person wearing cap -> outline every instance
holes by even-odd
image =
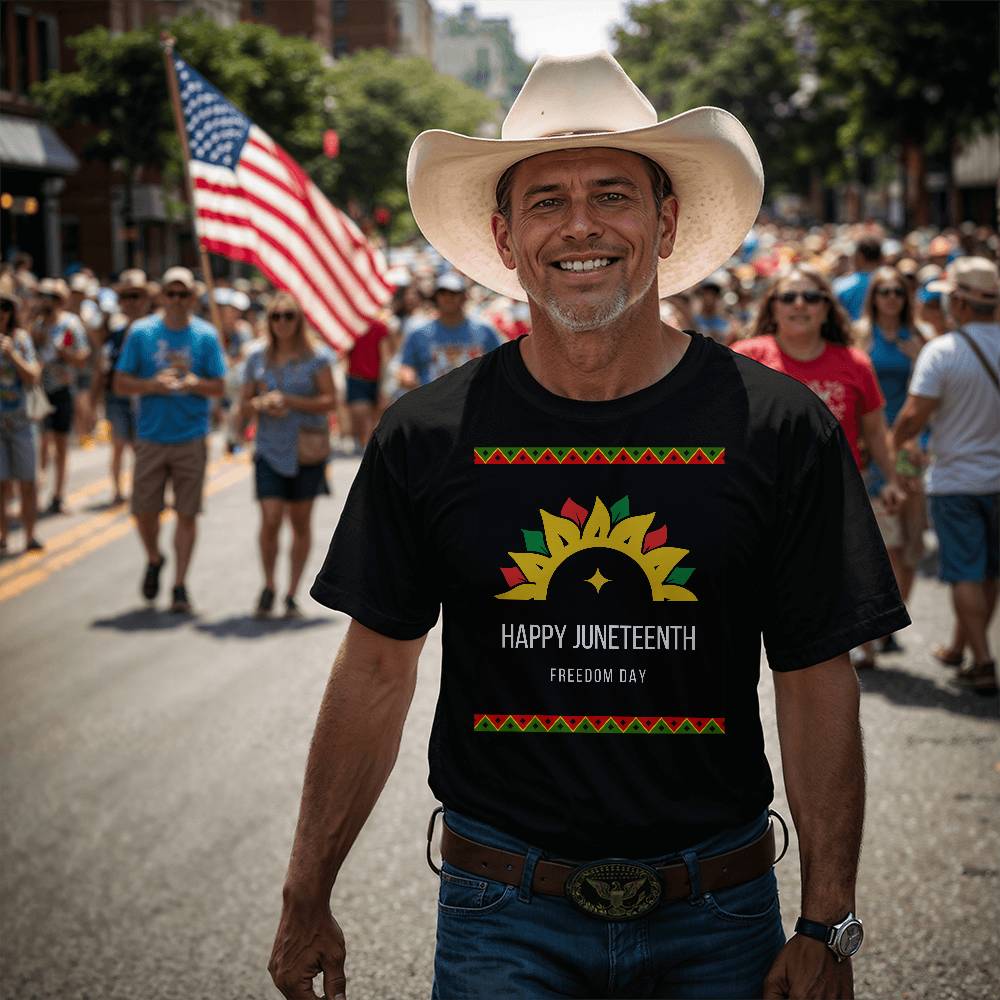
[[[986,695],[997,694],[997,667],[989,644],[988,627],[996,608],[1000,570],[1000,336],[1000,281],[996,264],[980,256],[959,257],[948,266],[944,279],[930,283],[927,290],[944,295],[944,307],[952,322],[952,331],[930,341],[918,355],[905,403],[892,429],[897,449],[930,425],[930,463],[924,476],[931,517],[939,542],[939,577],[950,586],[957,627],[950,646],[933,650],[940,662],[959,668],[954,682],[962,688]],[[971,662],[964,663],[965,647],[971,649]]]
[[[463,278],[453,272],[446,272],[436,277],[433,299],[437,314],[436,318],[409,334],[403,344],[397,381],[404,390],[427,384],[442,375],[499,346],[501,339],[491,326],[466,317],[465,310],[467,288]]]
[[[733,339],[731,322],[720,307],[723,292],[728,290],[730,283],[729,274],[721,269],[709,276],[697,286],[697,310],[694,316],[694,328],[703,336],[709,337],[726,346]]]
[[[133,397],[116,393],[113,388],[114,373],[130,328],[137,321],[149,315],[152,307],[152,294],[154,290],[144,270],[133,268],[122,272],[114,286],[118,309],[108,319],[101,345],[102,359],[102,372],[94,384],[94,403],[95,411],[102,393],[105,415],[111,428],[112,442],[110,473],[113,487],[112,504],[117,505],[126,502],[122,487],[122,466],[126,447],[134,448],[136,425],[136,405]]]
[[[65,308],[71,293],[64,279],[45,278],[38,285],[37,318],[31,329],[36,355],[42,366],[42,383],[53,410],[44,420],[39,463],[44,472],[48,466],[50,447],[54,452],[55,475],[51,500],[46,510],[47,515],[65,513],[63,501],[68,461],[68,441],[74,418],[74,398],[78,373],[87,366],[91,353],[87,334],[79,317]]]
[[[760,158],[744,126],[724,110],[702,107],[663,122],[610,54],[538,60],[494,141],[431,130],[415,139],[408,163],[409,205],[427,241],[475,282],[529,305],[533,331],[409,393],[387,410],[373,435],[311,594],[352,619],[331,675],[312,745],[269,971],[286,997],[308,997],[312,977],[322,972],[327,997],[345,996],[345,939],[328,906],[331,888],[393,765],[427,633],[443,612],[441,687],[430,743],[430,786],[444,808],[439,871],[434,997],[848,997],[863,927],[853,912],[864,793],[858,685],[847,651],[908,622],[862,484],[838,421],[809,388],[698,335],[661,324],[658,300],[693,286],[729,260],[755,219],[764,189]],[[775,683],[784,774],[803,866],[802,920],[786,945],[773,868],[778,854],[757,692],[762,632]]]
[[[171,482],[177,521],[174,537],[175,574],[170,611],[180,614],[192,611],[185,581],[196,538],[196,517],[200,513],[207,457],[210,399],[221,397],[224,390],[225,361],[214,327],[192,315],[197,287],[193,274],[185,267],[170,267],[162,278],[163,311],[134,322],[123,345],[111,387],[116,394],[139,396],[135,465],[131,507],[147,560],[140,591],[149,602],[159,594],[159,578],[165,559],[159,548],[160,515],[163,509],[166,483]]]
[[[37,498],[35,484],[35,451],[34,432],[27,405],[27,393],[40,382],[41,368],[36,360],[32,338],[18,325],[18,311],[21,305],[12,274],[0,275],[0,555],[7,553],[8,537],[7,508],[12,483],[17,482],[20,498],[20,517],[25,539],[25,551],[41,550],[42,546],[34,534],[37,511]]]

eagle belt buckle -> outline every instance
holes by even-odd
[[[606,859],[582,866],[572,873],[565,886],[565,894],[577,908],[592,916],[608,920],[629,920],[641,917],[655,908],[660,899],[662,888],[655,869],[647,865],[623,859]]]

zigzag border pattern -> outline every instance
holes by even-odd
[[[580,446],[477,446],[473,449],[475,465],[549,465],[581,466],[586,465],[725,465],[725,448],[714,446],[636,446],[614,447]]]
[[[540,714],[474,714],[474,731],[489,733],[560,733],[616,735],[725,735],[725,717],[650,717],[586,715]]]

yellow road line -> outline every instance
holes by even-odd
[[[98,531],[122,517],[129,518],[129,511],[127,504],[101,512],[92,516],[75,526],[44,540],[45,550],[38,552],[25,553],[0,568],[0,581],[16,576],[30,568],[35,564],[48,560],[50,556],[86,538],[93,532]],[[245,457],[233,458],[226,456],[210,464],[206,472],[206,488],[215,474],[236,464],[240,467],[245,466],[250,460]]]
[[[5,583],[0,583],[0,604],[42,583],[55,573],[72,565],[90,553],[122,537],[132,530],[131,518],[119,511],[114,514],[118,520],[104,521],[101,530],[96,530],[95,517],[90,524],[90,535],[77,545],[49,557],[49,553],[30,554],[36,558],[34,564],[19,567],[23,570]],[[242,462],[234,465],[230,460],[215,464],[216,468],[221,464],[228,467],[205,486],[205,496],[211,496],[246,478],[249,471],[248,462]],[[175,517],[173,511],[165,511],[161,523],[166,524]],[[39,561],[38,556],[45,557]]]

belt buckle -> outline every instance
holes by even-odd
[[[591,916],[607,920],[632,920],[643,916],[656,907],[661,897],[662,887],[655,869],[648,865],[624,859],[604,859],[581,866],[570,875],[565,886],[565,894],[576,907]]]

